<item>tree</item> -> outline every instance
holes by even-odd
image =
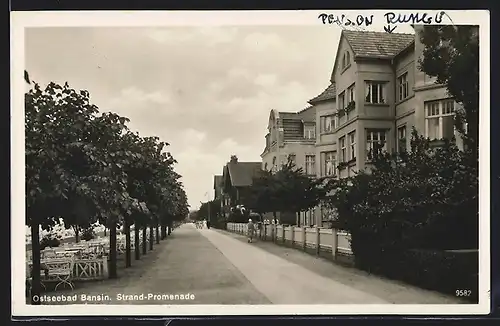
[[[437,25],[435,26],[425,26],[420,34],[420,40],[425,46],[423,57],[420,61],[420,69],[430,76],[437,77],[437,82],[445,85],[449,94],[459,103],[463,105],[463,109],[456,112],[455,126],[462,135],[467,146],[476,157],[478,148],[479,130],[479,27],[463,25]],[[463,126],[467,123],[467,129]]]
[[[252,179],[252,184],[250,188],[249,195],[245,200],[244,205],[253,211],[260,214],[273,213],[274,218],[276,219],[276,213],[279,209],[278,202],[276,185],[273,175],[270,171],[262,170]]]
[[[312,178],[304,174],[302,168],[297,168],[293,162],[290,159],[274,176],[275,182],[279,185],[275,188],[278,192],[274,195],[279,199],[278,203],[281,212],[288,212],[296,214],[306,211],[318,205],[321,199],[325,198],[327,191],[327,184],[324,182],[325,178]],[[290,221],[290,224],[295,224],[295,221]]]
[[[38,84],[32,83],[26,70],[25,81],[34,87],[25,94],[26,166],[26,201],[27,211],[25,223],[32,228],[33,273],[32,295],[40,295],[40,254],[39,227],[48,231],[62,218],[66,227],[74,227],[77,239],[81,229],[87,230],[97,222],[110,228],[110,278],[117,278],[116,257],[117,227],[123,224],[126,240],[126,267],[130,266],[130,225],[135,224],[135,241],[139,242],[139,229],[143,227],[143,237],[146,241],[146,227],[150,227],[150,249],[152,249],[155,228],[158,242],[159,225],[163,223],[172,226],[172,221],[186,218],[188,211],[187,198],[178,174],[173,170],[174,158],[163,149],[167,144],[159,141],[158,137],[142,137],[130,131],[127,126],[128,119],[113,113],[98,114],[98,108],[90,103],[89,94],[86,90],[77,91],[69,87],[67,83],[63,86],[51,82],[43,91]],[[139,253],[136,248],[136,260]]]
[[[473,158],[457,148],[453,142],[446,141],[442,147],[436,148],[431,147],[430,141],[417,134],[414,129],[411,144],[412,150],[405,155],[384,153],[375,157],[370,171],[361,171],[354,177],[331,181],[331,188],[335,189],[329,198],[330,204],[338,210],[341,227],[349,231],[352,237],[351,245],[358,267],[373,270],[392,266],[391,260],[410,249],[472,249],[478,247],[478,188],[477,167]]]
[[[320,200],[325,197],[327,190],[326,184],[323,178],[315,179],[306,176],[301,168],[297,168],[290,159],[280,170],[273,174],[268,171],[262,171],[253,181],[250,192],[251,195],[247,201],[246,206],[257,213],[262,214],[272,212],[275,219],[277,212],[284,213],[281,217],[282,222],[295,224],[295,220],[288,220],[286,213],[295,215],[318,205]]]
[[[86,137],[89,123],[97,111],[97,107],[89,103],[89,94],[85,91],[78,92],[67,85],[61,86],[51,82],[43,91],[38,84],[34,83],[32,88],[25,96],[26,172],[26,204],[27,208],[26,223],[31,227],[33,262],[33,278],[32,291],[33,295],[39,295],[40,289],[40,264],[39,225],[44,229],[50,229],[60,218],[66,215],[70,197],[89,197],[91,191],[87,182],[91,177],[85,170],[69,168],[70,163],[74,157],[74,151],[86,153],[85,146],[80,140]],[[85,161],[94,163],[95,157],[91,156],[84,156]],[[26,82],[30,80],[25,71]]]

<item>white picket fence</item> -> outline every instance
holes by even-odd
[[[304,249],[315,249],[318,254],[322,251],[331,252],[334,258],[339,254],[348,255],[352,255],[352,251],[350,247],[350,237],[348,233],[335,229],[316,227],[304,227],[288,226],[268,224],[262,224],[259,230],[256,223],[256,238],[290,244],[294,247],[300,247]],[[245,235],[247,234],[247,223],[227,223],[227,231],[233,232]]]

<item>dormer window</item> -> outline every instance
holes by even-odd
[[[350,53],[349,51],[345,51],[343,56],[342,63],[342,69],[343,69],[347,68],[350,64]]]

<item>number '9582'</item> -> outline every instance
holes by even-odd
[[[462,297],[466,297],[471,295],[471,290],[463,289],[457,289],[456,292],[456,296]]]

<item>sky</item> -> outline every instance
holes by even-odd
[[[44,86],[51,81],[59,83],[68,82],[72,88],[89,90],[92,103],[99,107],[101,112],[115,112],[130,119],[129,127],[144,136],[156,136],[170,144],[168,149],[178,162],[175,168],[181,175],[191,209],[199,208],[200,202],[214,198],[213,175],[222,174],[222,168],[234,153],[242,161],[261,161],[260,155],[265,147],[265,137],[270,110],[297,111],[308,106],[307,101],[318,95],[328,86],[341,31],[339,26],[255,26],[182,27],[58,27],[26,28],[25,33],[25,51],[26,67],[32,80]],[[398,28],[398,32],[411,32],[411,27]],[[376,26],[370,30],[384,31],[382,26]]]

